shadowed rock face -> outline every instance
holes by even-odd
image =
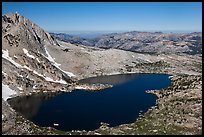
[[[147,53],[177,53],[198,54],[202,54],[202,33],[200,32],[189,33],[177,34],[170,33],[166,34],[159,32],[143,32],[131,31],[133,32],[117,33],[109,34],[97,37],[98,38],[91,39],[87,39],[69,35],[68,34],[58,33],[60,34],[55,33],[51,33],[51,35],[61,40],[62,40],[75,44],[82,44],[84,45],[98,47],[107,49],[112,48],[127,50],[132,51]]]
[[[28,119],[32,118],[37,112],[41,105],[44,100],[47,100],[51,98],[56,95],[60,94],[62,92],[56,92],[54,93],[38,93],[34,94],[31,96],[28,95],[28,96],[17,97],[10,99],[7,100],[8,102],[12,107],[14,109],[19,112],[23,112],[23,115]]]
[[[73,83],[69,76],[56,67],[56,65],[51,61],[47,51],[46,46],[59,46],[58,42],[51,36],[46,32],[38,26],[25,17],[18,14],[8,13],[10,14],[2,15],[2,74],[3,82],[19,92],[29,92],[35,89],[38,90],[57,90],[65,86],[65,83]]]

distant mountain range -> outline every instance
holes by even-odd
[[[79,36],[76,36],[63,33],[50,33],[50,35],[55,37],[60,40],[72,43],[73,44],[81,44],[86,46],[90,46],[108,49],[111,48],[119,49],[137,52],[146,53],[177,53],[198,54],[202,54],[202,33],[200,32],[186,33],[173,33],[151,32],[145,32],[134,31],[130,32],[118,33],[105,34],[92,39],[88,38],[83,38]]]

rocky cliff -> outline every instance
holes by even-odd
[[[48,90],[56,90],[61,89],[71,83],[72,83],[71,77],[64,72],[59,68],[60,64],[57,64],[47,50],[48,47],[59,46],[56,40],[48,33],[35,24],[25,17],[17,14],[10,13],[2,16],[2,83],[10,86],[8,87],[20,93],[21,91],[26,92]]]

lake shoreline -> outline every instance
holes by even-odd
[[[187,81],[193,77],[198,77],[198,80],[196,79],[198,83],[197,86],[197,87],[201,88],[202,84],[202,80],[199,84],[200,80],[199,82],[200,77],[202,79],[202,75],[184,75],[178,76],[178,75],[172,77],[173,83],[177,83],[170,86],[169,89],[159,90],[153,90],[149,92],[153,92],[151,93],[156,94],[158,97],[157,101],[157,105],[151,108],[140,118],[134,123],[130,124],[126,124],[115,127],[106,127],[102,129],[102,128],[97,129],[94,131],[73,131],[69,132],[59,131],[53,128],[45,128],[37,126],[30,121],[26,120],[21,116],[19,116],[18,114],[17,119],[21,119],[20,120],[18,125],[20,126],[23,121],[27,121],[26,123],[31,126],[34,127],[32,130],[36,131],[32,133],[36,134],[37,133],[42,134],[42,130],[45,134],[92,134],[114,134],[114,130],[115,131],[119,132],[119,134],[145,134],[147,133],[141,132],[139,131],[143,129],[138,128],[141,124],[140,125],[140,121],[144,121],[147,117],[148,120],[148,118],[147,114],[156,113],[158,114],[159,113],[157,109],[158,103],[160,103],[161,97],[159,93],[157,92],[162,91],[168,91],[173,89],[175,90],[179,90],[184,91],[178,85],[178,81],[182,81],[181,77]],[[158,132],[159,130],[154,129],[154,133],[153,131],[147,134],[165,134],[165,133],[159,133]],[[186,90],[191,89],[189,90],[193,90],[196,88],[187,86],[186,89]],[[121,129],[125,130],[129,130],[128,131],[127,133],[121,131]],[[196,134],[202,133],[201,132],[201,130],[199,130]],[[132,130],[130,133],[129,129],[134,129],[132,133]],[[168,133],[168,131],[166,131],[166,134],[169,134]],[[188,133],[187,131],[186,133],[182,133],[184,134]],[[164,97],[167,95],[163,95]],[[174,133],[177,134],[178,132]],[[174,94],[173,91],[172,94]],[[200,93],[202,92],[197,92]],[[137,128],[135,128],[136,126]],[[171,134],[173,134],[172,132]],[[195,83],[194,84],[195,86]],[[201,106],[201,103],[200,104]],[[202,117],[202,114],[201,115]],[[36,126],[33,126],[34,125]]]
[[[79,81],[77,84],[73,86],[75,90],[69,93],[63,92],[58,93],[58,92],[53,93],[49,92],[37,93],[29,96],[19,97],[8,100],[8,102],[15,111],[21,113],[28,119],[40,126],[53,127],[53,122],[55,126],[57,122],[61,126],[55,127],[64,131],[69,131],[74,129],[81,130],[93,130],[97,129],[100,125],[99,123],[100,121],[109,123],[111,127],[112,127],[126,123],[130,123],[134,121],[139,115],[140,111],[146,112],[148,108],[155,105],[156,99],[155,95],[146,94],[145,90],[150,89],[160,89],[169,86],[171,82],[168,74],[140,74],[136,73],[136,74],[104,76],[102,77],[96,77],[89,79],[89,81],[84,80],[81,84]],[[68,106],[73,109],[67,109],[67,105]],[[89,121],[83,120],[84,119],[89,119]],[[114,86],[109,84],[112,84],[115,83]],[[51,107],[53,109],[46,109]],[[47,117],[42,119],[45,115]],[[142,97],[145,100],[141,100]],[[95,92],[93,94],[90,92]],[[84,110],[89,110],[88,112]],[[60,110],[60,113],[57,111]],[[98,109],[96,112],[96,108]]]

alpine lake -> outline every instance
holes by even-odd
[[[43,93],[39,93],[33,94],[29,96],[15,97],[7,100],[8,102],[15,111],[20,112],[23,116],[37,125],[43,127],[53,127],[59,130],[65,131],[78,130],[94,130],[100,127],[102,123],[107,123],[109,127],[119,126],[118,125],[131,123],[135,122],[138,117],[144,113],[151,107],[155,105],[157,97],[155,94],[144,92],[147,90],[158,90],[170,86],[171,82],[169,78],[170,74],[163,74],[135,73],[133,74],[120,74],[116,75],[104,76],[93,77],[85,79],[79,81],[79,83],[86,83],[93,84],[98,83],[105,84],[109,84],[113,85],[113,87],[94,92],[92,91],[80,89],[76,89],[70,92]]]

